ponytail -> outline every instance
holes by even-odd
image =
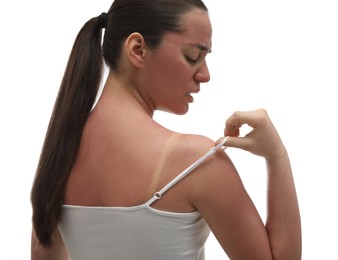
[[[101,80],[103,63],[101,43],[102,26],[99,23],[99,18],[91,18],[82,28],[77,36],[71,52],[49,123],[37,169],[31,193],[31,199],[33,210],[33,226],[36,234],[40,242],[43,246],[47,246],[51,245],[51,236],[57,225],[58,219],[61,213],[61,207],[63,203],[64,197],[65,186],[78,152],[82,133],[85,124],[95,100]]]

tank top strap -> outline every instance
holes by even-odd
[[[220,148],[224,149],[226,148],[224,145],[228,138],[229,137],[225,137],[218,145],[212,148],[206,153],[191,165],[183,171],[178,175],[170,182],[159,191],[155,192],[153,197],[145,203],[149,206],[157,200],[161,198],[163,194],[167,191],[184,178],[201,164],[212,155]]]

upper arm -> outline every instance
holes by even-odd
[[[272,259],[272,257],[268,235],[264,225],[252,201],[247,193],[237,172],[231,161],[223,151],[219,150],[211,159],[207,161],[197,169],[197,174],[193,174],[195,175],[191,198],[192,205],[199,211],[210,227],[215,236],[225,251],[231,259]]]
[[[57,227],[52,235],[52,244],[50,247],[46,248],[41,245],[38,240],[34,231],[34,229],[32,229],[31,247],[31,259],[34,260],[68,260],[69,258],[66,247],[65,246],[62,238],[58,228]]]

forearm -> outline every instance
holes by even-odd
[[[267,160],[268,178],[268,210],[266,227],[268,232],[272,251],[275,260],[281,259],[296,260],[301,259],[301,225],[300,216],[296,192],[290,163],[286,150],[275,160]]]

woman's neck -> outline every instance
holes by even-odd
[[[152,118],[155,110],[155,105],[151,102],[150,98],[145,95],[135,84],[129,80],[123,77],[116,75],[113,73],[109,73],[108,77],[105,84],[102,95],[103,95],[103,98],[113,106],[120,106],[124,109],[133,110],[133,112],[138,114],[143,113],[148,116]]]

